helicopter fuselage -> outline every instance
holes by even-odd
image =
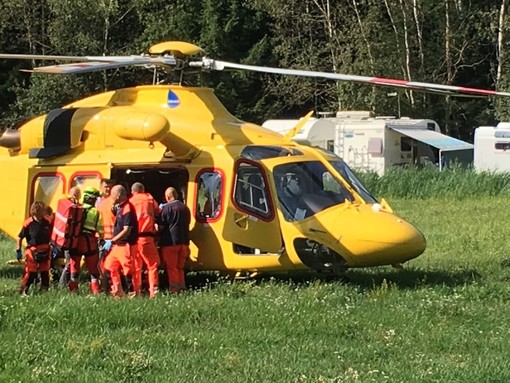
[[[323,272],[341,272],[347,268],[399,264],[416,257],[425,250],[425,238],[416,228],[394,214],[385,203],[376,201],[342,160],[331,153],[301,145],[254,124],[243,122],[231,115],[209,89],[177,86],[143,86],[104,93],[81,100],[27,122],[11,135],[19,136],[17,143],[11,137],[0,154],[4,184],[0,208],[0,229],[16,238],[32,201],[43,200],[54,208],[58,199],[74,186],[98,185],[101,178],[110,178],[129,187],[133,182],[140,181],[159,202],[163,202],[163,191],[173,185],[192,212],[190,269],[230,271],[286,271],[311,269]]]

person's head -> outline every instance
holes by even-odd
[[[79,187],[78,186],[74,186],[69,190],[68,197],[76,200],[77,203],[80,200],[81,196],[81,191]]]
[[[36,201],[31,205],[30,210],[30,215],[39,221],[39,220],[43,219],[47,212],[47,205],[42,201]]]
[[[287,183],[286,188],[289,193],[293,196],[300,196],[302,193],[302,189],[298,178],[292,177]]]
[[[137,193],[143,193],[145,192],[145,188],[143,184],[139,182],[135,182],[131,187],[131,192],[132,194]]]
[[[111,190],[111,195],[115,202],[117,203],[121,203],[127,200],[127,192],[126,188],[122,185],[115,185]]]
[[[165,191],[165,198],[167,202],[171,202],[178,199],[178,195],[177,190],[173,187],[168,187]]]
[[[46,207],[44,216],[51,224],[52,222],[53,224],[55,215],[52,208],[48,205],[46,205]]]
[[[99,190],[97,188],[93,187],[86,187],[83,191],[83,203],[86,204],[91,205],[95,205],[97,199],[101,194]]]
[[[107,197],[109,197],[111,192],[111,187],[112,189],[113,184],[112,180],[106,178],[102,178],[104,179],[101,179],[100,186],[99,190],[100,190],[102,196]]]

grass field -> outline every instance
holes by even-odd
[[[422,230],[428,239],[428,248],[424,254],[398,271],[389,267],[351,271],[349,282],[329,281],[302,277],[294,281],[287,278],[276,278],[260,281],[195,283],[196,290],[177,296],[161,295],[157,299],[113,300],[106,297],[93,298],[87,295],[71,296],[64,291],[54,291],[22,299],[16,294],[21,271],[4,264],[13,253],[14,245],[6,239],[0,243],[0,381],[99,382],[404,382],[510,382],[507,351],[510,344],[510,244],[507,238],[510,231],[510,198],[494,196],[481,198],[389,199],[391,206]]]

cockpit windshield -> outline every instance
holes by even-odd
[[[281,209],[287,221],[297,221],[311,216],[332,206],[344,203],[346,199],[352,202],[354,198],[352,194],[338,181],[334,177],[320,161],[308,161],[278,165],[274,168],[273,173],[279,201]]]
[[[338,171],[345,180],[361,197],[366,203],[376,203],[377,201],[375,197],[373,197],[363,184],[359,180],[354,173],[344,161],[339,158],[336,160],[329,160],[330,164]]]

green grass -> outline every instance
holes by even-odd
[[[383,176],[378,176],[375,172],[359,173],[359,177],[368,189],[375,195],[391,196],[401,198],[434,198],[438,196],[460,199],[482,196],[510,196],[510,173],[478,172],[471,168],[467,169],[458,167],[454,167],[441,172],[433,168],[420,169],[411,167],[406,169],[394,169],[386,172]]]
[[[198,289],[176,297],[164,295],[155,300],[113,300],[106,297],[92,298],[86,294],[71,296],[64,291],[52,291],[22,299],[17,294],[20,271],[4,264],[13,253],[13,244],[5,240],[0,245],[0,381],[97,382],[248,382],[510,382],[507,353],[510,342],[510,242],[506,239],[510,231],[510,199],[502,197],[481,198],[389,199],[390,205],[424,232],[429,243],[426,253],[405,265],[405,271],[388,268],[351,270],[349,282],[319,280],[301,277],[298,281],[285,278],[230,283],[225,281],[196,285]]]

